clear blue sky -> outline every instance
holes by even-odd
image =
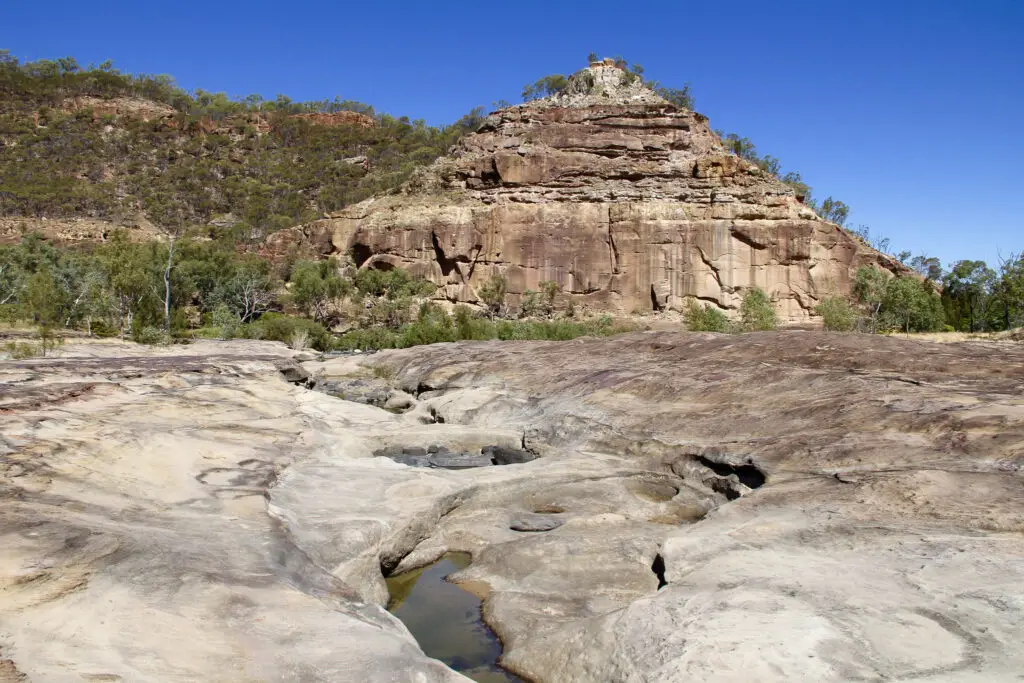
[[[340,97],[368,102],[381,111],[447,124],[475,106],[503,99],[516,102],[523,85],[543,75],[580,69],[590,51],[643,64],[647,75],[669,85],[692,84],[699,111],[709,116],[713,126],[745,135],[811,184],[818,198],[831,194],[852,206],[850,221],[892,238],[893,248],[927,252],[944,261],[977,257],[994,264],[997,254],[1024,249],[1024,0],[744,0],[648,2],[395,2],[143,1],[0,0],[0,47],[28,59],[73,55],[83,63],[112,59],[124,71],[172,74],[182,87],[270,96],[281,92],[297,100]]]

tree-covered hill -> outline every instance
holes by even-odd
[[[375,112],[371,106],[349,101],[294,102],[282,95],[268,102],[257,96],[235,99],[201,90],[191,93],[177,87],[169,76],[123,74],[108,63],[83,68],[72,58],[21,63],[5,51],[0,51],[0,217],[51,218],[87,217],[116,223],[142,216],[166,232],[199,226],[214,232],[229,231],[235,240],[257,240],[277,229],[316,218],[376,193],[396,187],[418,166],[432,161],[479,124],[484,112],[478,108],[451,126],[440,128]],[[320,116],[350,111],[362,116]]]

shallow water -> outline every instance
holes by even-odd
[[[522,683],[520,679],[498,667],[496,663],[502,651],[501,643],[492,631],[483,623],[481,615],[481,600],[474,595],[445,580],[448,575],[470,565],[470,555],[463,553],[449,553],[436,562],[423,568],[388,578],[387,583],[391,598],[388,609],[404,623],[413,635],[426,655],[442,661],[453,669],[480,683]]]

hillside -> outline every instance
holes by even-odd
[[[479,107],[449,126],[439,128],[377,112],[369,105],[342,100],[303,102],[182,90],[167,76],[123,74],[108,63],[83,68],[72,59],[21,63],[0,50],[0,319],[48,331],[77,329],[89,334],[121,333],[154,340],[202,334],[298,339],[307,334],[317,347],[374,348],[473,338],[565,338],[620,329],[602,314],[625,315],[680,311],[691,329],[741,330],[820,320],[833,330],[939,330],[945,316],[956,329],[1009,329],[1020,321],[1023,261],[1014,253],[997,274],[982,263],[959,262],[945,275],[936,258],[900,256],[921,278],[844,227],[849,208],[830,197],[816,202],[800,176],[737,135],[715,130],[695,108],[689,89],[664,88],[621,59],[597,61],[575,75],[548,75],[523,89],[523,105],[502,104],[487,117]],[[935,283],[946,285],[940,306]]]
[[[626,314],[685,309],[697,300],[723,310],[738,311],[746,294],[757,287],[767,293],[783,321],[805,322],[825,298],[851,295],[857,270],[868,265],[899,275],[910,270],[820,215],[793,186],[755,162],[734,153],[702,114],[668,100],[631,72],[609,59],[572,74],[560,92],[492,113],[478,130],[462,139],[453,151],[414,176],[399,193],[373,198],[298,230],[284,231],[270,238],[273,243],[315,242],[323,255],[351,256],[360,268],[402,268],[435,282],[452,302],[483,301],[483,287],[501,277],[514,303],[549,282],[590,310]]]
[[[0,51],[0,239],[18,239],[22,224],[66,241],[97,238],[114,226],[133,227],[148,235],[194,226],[241,241],[258,240],[278,229],[314,219],[401,184],[415,168],[437,158],[483,118],[476,110],[456,123],[442,129],[376,112],[369,105],[346,101],[292,102],[283,95],[270,102],[254,96],[239,101],[201,90],[191,94],[175,86],[169,76],[125,75],[107,64],[82,69],[73,59],[21,63]]]

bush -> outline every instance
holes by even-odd
[[[886,287],[881,310],[881,328],[908,332],[927,332],[941,330],[945,320],[941,301],[928,281],[921,281],[914,277],[896,277],[889,280]]]
[[[12,324],[20,321],[29,320],[31,317],[22,305],[16,304],[4,304],[0,306],[0,323]]]
[[[728,318],[722,311],[709,305],[702,305],[692,300],[688,304],[683,316],[689,331],[729,332],[731,324]]]
[[[406,270],[395,268],[387,271],[369,268],[357,271],[353,283],[357,291],[363,294],[379,297],[384,296],[389,300],[428,295],[436,289],[436,285],[426,280],[415,278]]]
[[[740,309],[741,315],[740,324],[743,331],[758,331],[773,330],[778,327],[778,318],[769,298],[763,290],[755,287],[747,291],[742,300]]]
[[[478,295],[480,299],[487,307],[492,316],[501,312],[503,307],[507,291],[507,281],[502,275],[495,273],[491,277],[478,291]]]
[[[469,307],[463,305],[457,306],[453,315],[446,314],[435,306],[427,305],[422,307],[419,319],[394,331],[378,327],[351,331],[342,336],[338,343],[338,348],[348,350],[372,350],[392,348],[404,348],[417,345],[470,340],[567,340],[587,335],[606,336],[632,330],[632,326],[615,325],[610,316],[603,316],[599,319],[581,322],[568,320],[546,321],[514,321],[506,320],[494,321],[475,315]]]
[[[42,355],[42,349],[40,345],[27,342],[7,342],[2,347],[2,352],[9,360],[24,360]]]
[[[210,315],[210,322],[212,327],[218,331],[218,336],[222,339],[231,339],[237,336],[241,325],[237,317],[224,303],[218,303]]]
[[[309,345],[320,351],[325,351],[333,349],[335,345],[335,337],[321,325],[311,320],[277,313],[266,313],[256,321],[247,325],[240,331],[240,335],[248,338],[278,341],[291,344],[298,338],[304,335]]]
[[[94,337],[103,338],[110,338],[118,336],[119,332],[118,328],[107,320],[101,319],[93,320],[89,323],[89,330]]]
[[[356,330],[348,332],[341,336],[336,345],[339,350],[374,350],[396,348],[399,335],[395,331],[379,327]]]
[[[846,298],[836,297],[830,297],[821,301],[815,309],[816,314],[823,317],[824,330],[845,332],[855,330],[858,320],[858,314]]]
[[[132,340],[140,344],[153,345],[166,344],[170,343],[170,337],[164,330],[151,326],[139,325],[132,328]]]

